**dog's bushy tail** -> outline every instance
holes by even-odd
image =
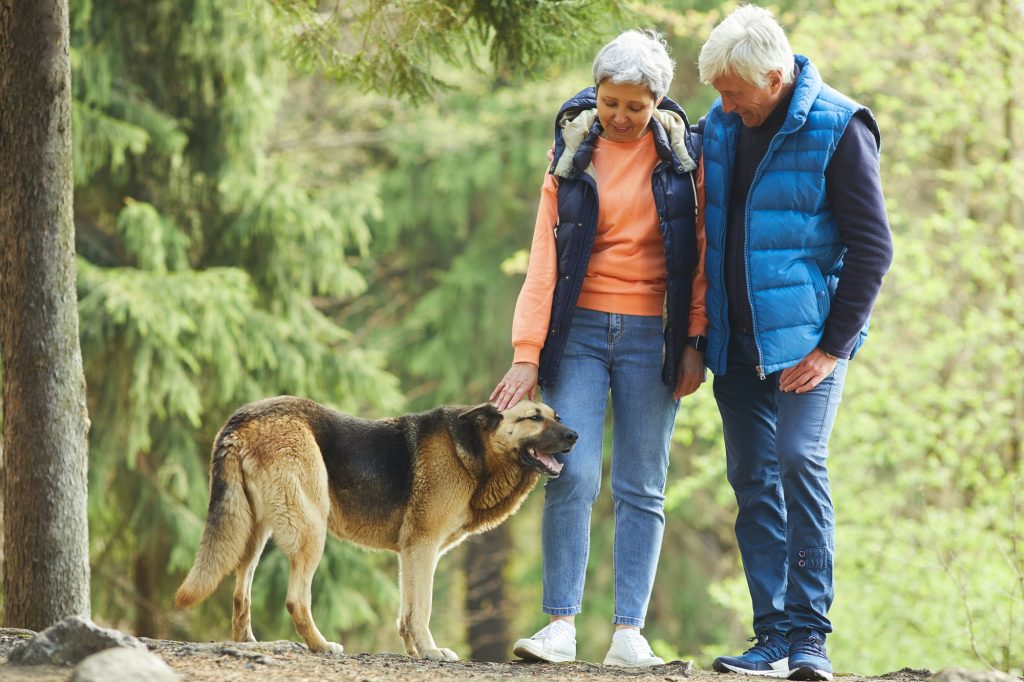
[[[239,453],[240,446],[236,434],[218,434],[212,457],[210,483],[210,498],[206,524],[194,564],[173,598],[176,608],[187,608],[201,602],[213,592],[226,574],[238,566],[253,529],[253,513],[245,491]]]

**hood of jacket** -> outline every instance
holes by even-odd
[[[593,149],[603,129],[597,116],[595,87],[588,87],[575,95],[564,103],[556,116],[554,159],[549,172],[558,177],[568,178],[584,172],[594,177],[592,159]],[[684,173],[696,169],[699,147],[691,135],[689,123],[682,108],[668,97],[664,97],[653,113],[650,124],[657,151],[662,160],[671,163],[678,173]]]

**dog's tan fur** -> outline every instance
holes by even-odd
[[[517,510],[546,467],[530,454],[568,451],[577,435],[559,422],[550,407],[525,400],[501,414],[488,403],[473,408],[450,406],[424,413],[371,422],[336,413],[311,401],[285,396],[243,406],[222,428],[215,442],[211,466],[211,497],[207,522],[195,563],[174,598],[181,609],[206,599],[227,572],[235,571],[232,630],[235,641],[255,641],[250,616],[252,578],[264,546],[271,535],[290,560],[291,567],[286,604],[296,629],[312,651],[341,653],[342,647],[323,638],[310,613],[312,577],[321,558],[327,532],[365,547],[395,551],[399,554],[401,603],[398,625],[408,655],[457,661],[454,651],[437,646],[429,630],[433,576],[438,558],[469,535],[493,528]]]

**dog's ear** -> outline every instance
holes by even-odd
[[[503,419],[502,415],[492,403],[483,403],[464,412],[458,415],[459,419],[468,419],[475,420],[484,431],[491,431],[496,429]]]

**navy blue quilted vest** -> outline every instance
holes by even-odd
[[[673,149],[664,127],[653,118],[650,125],[660,159],[652,174],[652,190],[657,209],[666,258],[667,293],[664,337],[665,345],[662,381],[674,386],[688,326],[692,276],[698,263],[695,227],[696,219],[695,162],[699,155],[699,135],[687,134],[686,143],[689,159],[680,159]],[[590,132],[576,150],[569,176],[559,178],[558,195],[558,224],[553,226],[557,250],[558,273],[547,336],[540,356],[539,383],[543,386],[552,385],[556,378],[575,308],[587,270],[596,232],[599,199],[595,179],[586,172],[602,128],[596,119]],[[596,107],[595,90],[591,87],[580,92],[561,106],[555,127],[555,154],[552,171],[565,148],[559,121]],[[689,128],[683,109],[666,97],[658,107],[678,114]]]

